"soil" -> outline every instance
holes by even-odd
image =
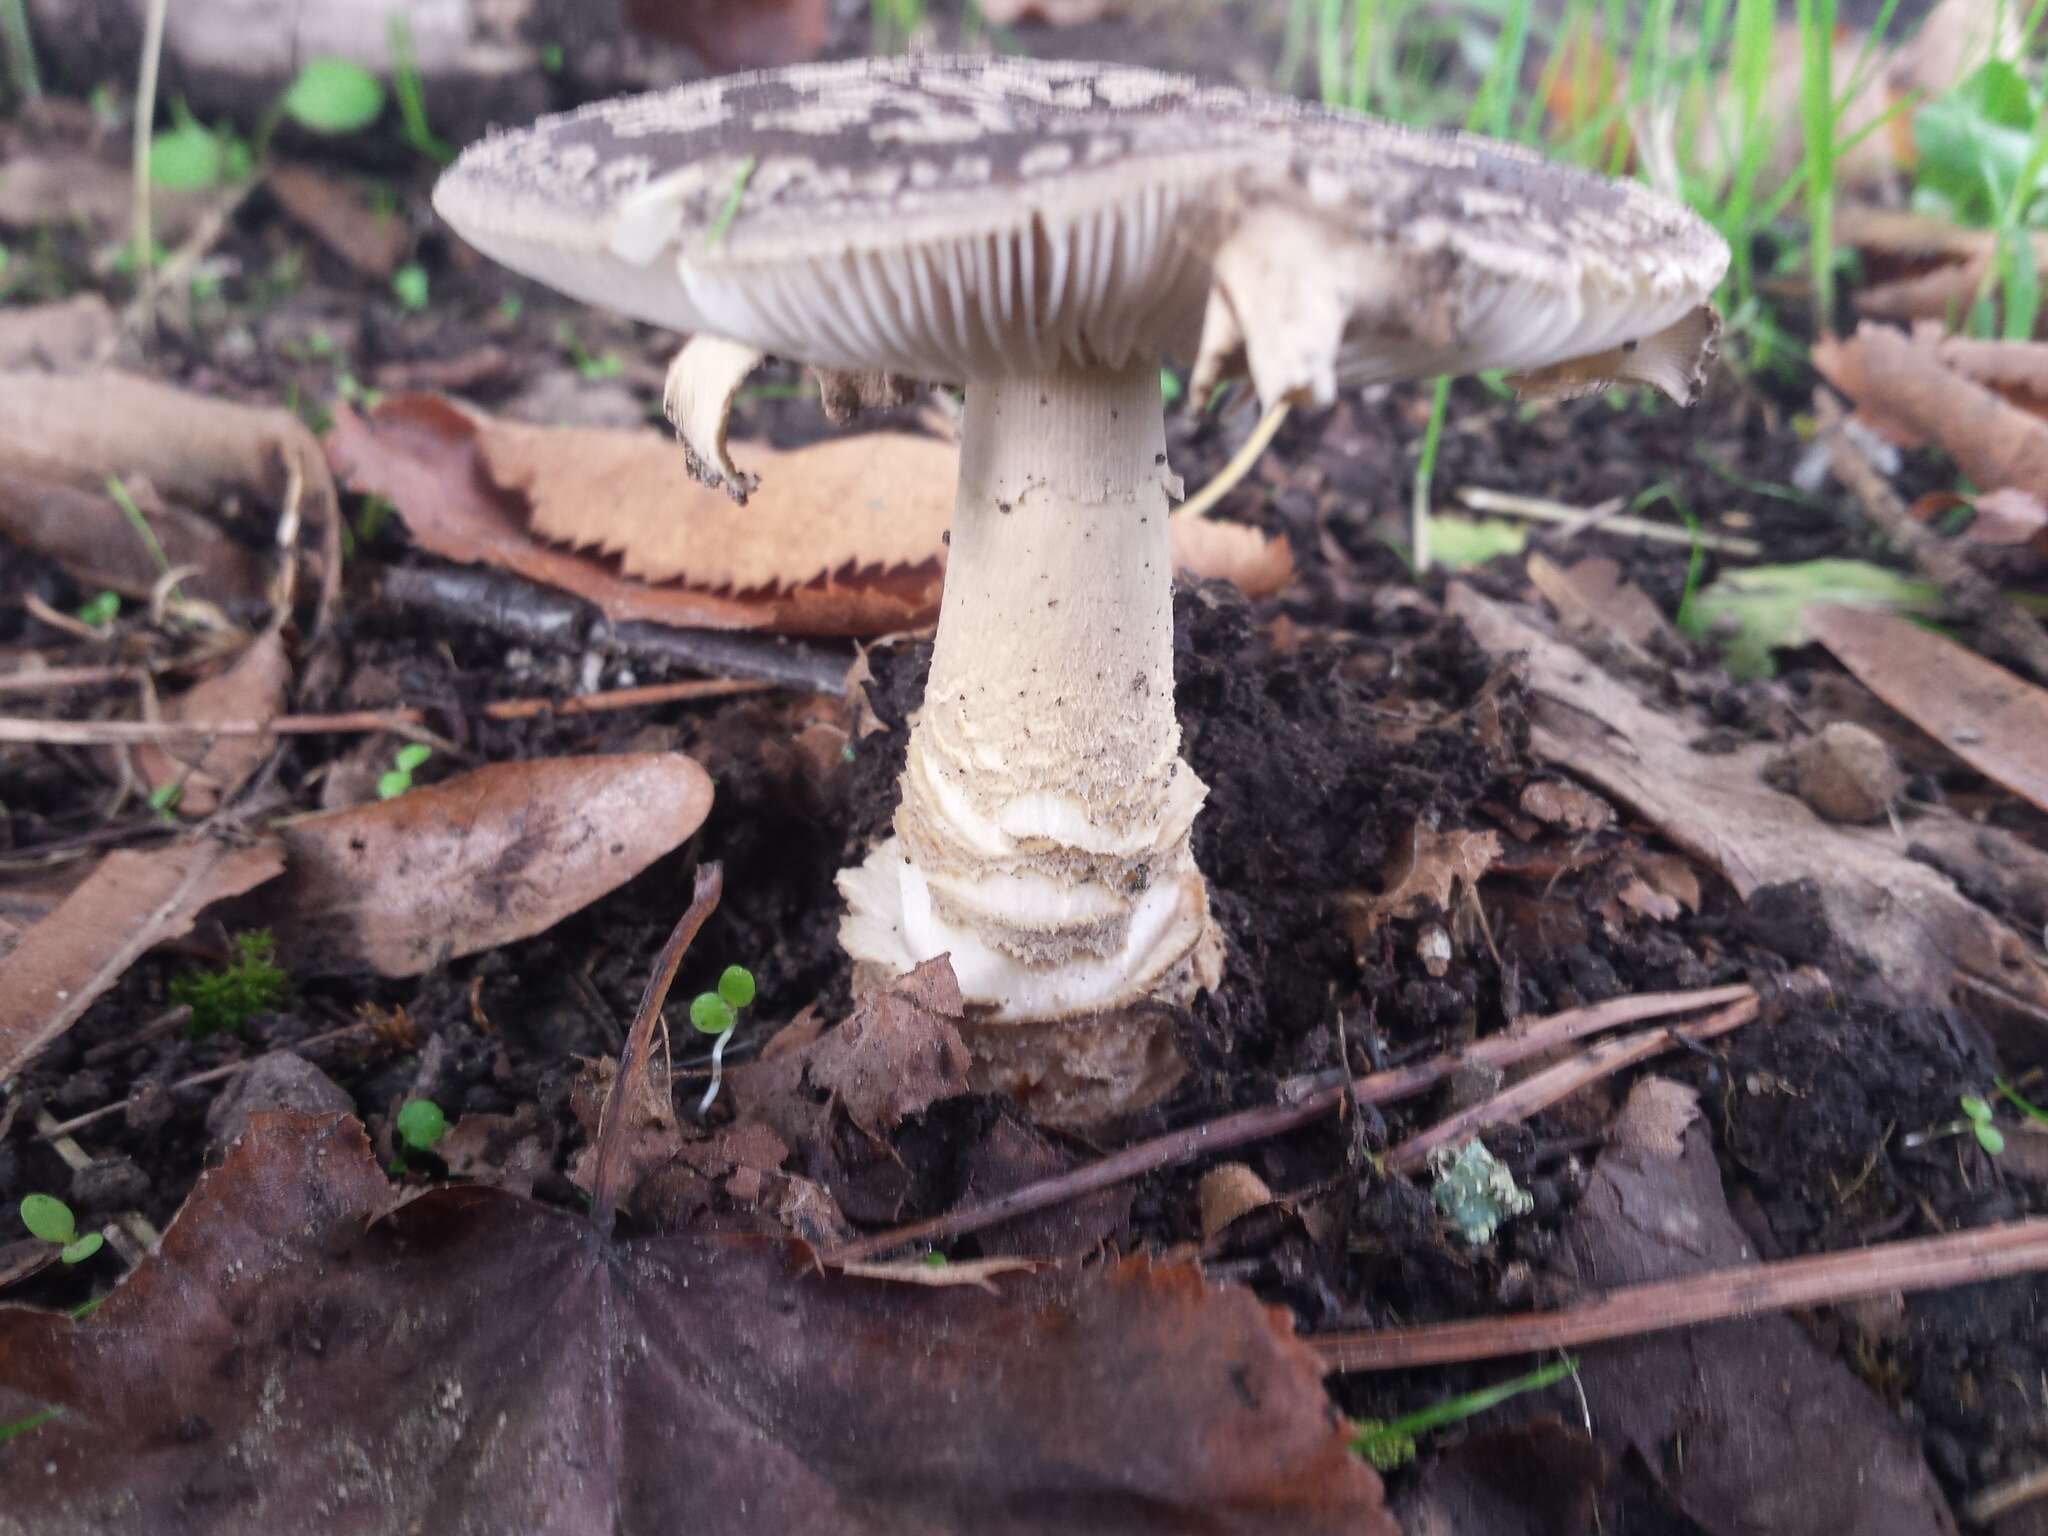
[[[1176,599],[1177,692],[1188,759],[1211,793],[1195,842],[1229,946],[1225,982],[1179,1022],[1190,1077],[1173,1099],[1119,1134],[1140,1135],[1271,1100],[1281,1080],[1342,1065],[1366,1071],[1580,1002],[1780,974],[1812,957],[1800,892],[1768,892],[1749,908],[1710,879],[1698,912],[1661,922],[1609,923],[1616,848],[1660,845],[1626,824],[1587,850],[1538,835],[1512,809],[1527,782],[1556,777],[1531,758],[1518,689],[1439,608],[1442,577],[1415,584],[1396,553],[1428,393],[1396,387],[1288,423],[1233,507],[1290,537],[1302,578],[1283,599],[1255,606],[1221,583],[1183,589]],[[929,648],[915,639],[867,649],[866,732],[838,700],[782,695],[603,716],[492,722],[479,707],[506,698],[685,675],[657,661],[564,650],[378,600],[380,574],[428,561],[352,501],[357,540],[334,665],[293,706],[310,713],[405,699],[481,763],[669,745],[696,754],[717,779],[717,807],[691,844],[542,936],[448,964],[416,981],[312,980],[237,1036],[132,1038],[168,1007],[171,979],[224,953],[216,932],[146,959],[29,1067],[0,1111],[0,1206],[33,1189],[66,1195],[85,1227],[131,1211],[165,1226],[216,1151],[207,1116],[223,1086],[168,1090],[178,1079],[377,1014],[397,1036],[315,1048],[313,1058],[374,1125],[405,1097],[432,1097],[452,1118],[534,1106],[555,1142],[541,1197],[573,1202],[565,1171],[582,1142],[569,1097],[586,1059],[614,1053],[700,858],[724,861],[727,893],[676,982],[687,997],[736,959],[755,970],[762,1000],[742,1053],[809,1005],[836,1020],[850,1002],[832,878],[886,823]],[[1900,1136],[1944,1123],[2003,1066],[1966,1018],[1896,1005],[1878,990],[1802,1008],[1658,1067],[1701,1092],[1732,1205],[1765,1257],[1830,1250],[2048,1211],[2048,1194],[1950,1137],[1905,1151]],[[512,411],[582,395],[586,414],[641,419],[657,411],[665,338],[572,307],[480,263],[433,230],[418,173],[398,189],[435,297],[412,315],[256,197],[222,241],[223,299],[152,350],[150,372],[237,399],[318,402],[355,380],[497,354],[466,392]],[[1612,1104],[1568,1105],[1488,1141],[1537,1200],[1535,1215],[1477,1251],[1446,1235],[1422,1191],[1376,1173],[1371,1155],[1444,1112],[1440,1097],[1301,1130],[1242,1155],[1304,1218],[1252,1224],[1212,1259],[1317,1330],[1466,1317],[1530,1305],[1529,1280],[1553,1256]],[[1786,491],[1804,447],[1786,423],[1804,404],[1797,391],[1764,378],[1718,389],[1692,414],[1591,400],[1530,416],[1476,382],[1455,388],[1435,483],[1510,489],[1582,507],[1662,486],[1708,529],[1761,538],[1771,562],[1877,553],[1840,501]],[[1835,1317],[1814,1322],[1919,1432],[1935,1472],[1956,1495],[2038,1463],[2048,1438],[2034,1395],[2048,1371],[2047,1284],[2023,1278],[1909,1299],[1894,1326],[1864,1333]],[[67,867],[48,854],[157,836],[146,811],[100,827],[104,783],[83,754],[12,754],[0,835],[0,896]],[[1343,896],[1377,892],[1399,841],[1415,824],[1498,832],[1507,854],[1470,913],[1449,915],[1457,957],[1437,975],[1417,948],[1423,921],[1396,919],[1359,934]],[[943,1107],[897,1135],[902,1220],[949,1206],[1004,1107],[971,1100]],[[1684,687],[1715,695],[1727,730],[1757,736],[1834,675],[1816,656],[1799,656],[1775,685],[1727,685],[1694,653]],[[1142,1179],[1109,1241],[1124,1248],[1200,1243],[1195,1165]],[[0,645],[31,644],[26,595],[69,610],[89,596],[32,551],[0,545]],[[1389,1417],[1498,1375],[1476,1368],[1335,1379],[1346,1412]],[[1630,542],[1593,530],[1572,544],[1613,556],[1668,615],[1693,581],[1687,548]],[[1245,411],[1172,418],[1173,461],[1192,486],[1213,474],[1251,424]],[[291,808],[317,805],[319,772],[359,743],[315,736],[292,741],[274,775]],[[1637,1469],[1623,1469],[1607,1529],[1693,1531]],[[6,1300],[74,1307],[118,1273],[112,1258],[34,1276]],[[736,435],[821,436],[811,403],[758,396],[742,403]],[[95,1164],[76,1175],[34,1128],[37,1108],[63,1119],[126,1099],[131,1107],[78,1133]],[[1955,764],[1913,782],[1920,797],[1981,798],[1982,783]],[[1563,1388],[1495,1410],[1480,1426],[1575,1410]],[[563,338],[588,356],[620,358],[614,378],[580,378]],[[1506,566],[1476,578],[1513,588]]]

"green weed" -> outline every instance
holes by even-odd
[[[278,1007],[288,999],[291,989],[289,976],[275,963],[276,939],[267,929],[240,933],[231,940],[234,956],[230,963],[218,971],[186,973],[171,980],[167,993],[172,1003],[192,1009],[187,1032],[196,1039],[224,1031],[238,1033],[255,1014]]]

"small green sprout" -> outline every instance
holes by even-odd
[[[946,1268],[950,1262],[948,1256],[939,1250],[933,1249],[923,1255],[920,1262],[927,1267],[935,1269]]]
[[[420,743],[408,743],[395,751],[392,768],[381,775],[377,784],[377,792],[380,800],[394,799],[408,792],[413,786],[413,774],[432,757],[432,748]]]
[[[109,590],[103,590],[77,609],[76,616],[80,621],[96,628],[103,628],[112,623],[119,613],[122,602],[118,594]]]
[[[257,929],[233,937],[234,958],[226,968],[215,972],[190,972],[172,979],[167,992],[172,1003],[192,1008],[187,1033],[199,1039],[221,1031],[239,1032],[253,1015],[280,1006],[290,995],[290,978],[275,964],[276,940],[268,930]]]
[[[59,1260],[66,1265],[78,1265],[98,1252],[104,1240],[100,1232],[78,1233],[73,1212],[64,1201],[48,1194],[31,1193],[20,1201],[20,1215],[24,1225],[35,1238],[60,1248]]]
[[[715,247],[724,238],[740,209],[746,187],[757,165],[757,157],[749,154],[740,163],[724,202],[708,228],[705,242],[708,247]]]
[[[569,356],[579,375],[586,380],[595,381],[616,376],[623,370],[623,362],[616,352],[609,349],[599,354],[593,354],[584,345],[581,339],[566,321],[557,326],[555,334],[557,343]]]
[[[385,102],[385,89],[376,75],[349,60],[323,56],[309,61],[288,87],[279,105],[283,113],[299,126],[320,134],[339,135],[354,133],[371,126],[382,113]]]
[[[393,275],[391,284],[394,294],[403,308],[416,313],[426,311],[430,301],[429,277],[423,266],[416,262],[410,262],[400,267]]]
[[[0,1425],[0,1444],[29,1433],[55,1418],[63,1411],[60,1407],[53,1406],[38,1410],[18,1420]]]
[[[1967,1128],[1987,1155],[1994,1157],[2001,1155],[2005,1148],[2004,1135],[1993,1125],[1993,1110],[1988,1101],[1979,1095],[1965,1094],[1960,1097],[1958,1102],[1967,1122]]]
[[[415,1151],[430,1151],[445,1135],[448,1127],[445,1113],[434,1101],[427,1099],[414,1099],[407,1102],[398,1113],[395,1124],[398,1135],[405,1146]]]
[[[1412,1461],[1417,1451],[1417,1436],[1470,1417],[1521,1394],[1546,1388],[1576,1372],[1577,1360],[1568,1358],[1492,1387],[1479,1389],[1391,1421],[1359,1420],[1352,1424],[1351,1448],[1368,1459],[1380,1472],[1392,1471]]]
[[[206,190],[246,176],[253,165],[248,147],[227,130],[208,129],[181,101],[173,104],[173,126],[153,136],[148,153],[148,175],[152,185],[167,190]]]
[[[156,787],[147,798],[147,805],[160,822],[175,823],[175,811],[182,797],[183,783],[177,780],[172,780]]]
[[[690,1005],[691,1024],[700,1032],[715,1037],[711,1060],[711,1081],[699,1105],[699,1114],[707,1113],[715,1100],[722,1080],[722,1056],[737,1027],[739,1011],[756,1000],[756,982],[750,970],[738,965],[729,965],[721,974],[715,991],[702,993]]]
[[[544,72],[550,74],[560,74],[565,66],[565,51],[559,43],[551,43],[543,46],[539,53],[539,62]]]
[[[2048,1113],[2022,1097],[2014,1087],[2003,1078],[1994,1078],[1994,1088],[1998,1093],[2030,1119],[2040,1124],[2048,1125]]]
[[[508,294],[501,299],[497,307],[496,314],[499,321],[507,325],[515,324],[523,317],[524,303],[522,296],[515,294]]]
[[[1170,408],[1180,401],[1184,393],[1184,388],[1178,375],[1171,368],[1161,367],[1160,378],[1162,401],[1165,406]]]

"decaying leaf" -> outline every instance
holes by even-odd
[[[1390,918],[1411,919],[1443,914],[1451,909],[1457,889],[1474,885],[1501,856],[1501,846],[1497,833],[1467,829],[1432,829],[1418,821],[1383,871],[1384,890],[1376,895],[1350,894],[1343,901],[1354,943],[1358,943]]]
[[[57,560],[89,587],[105,586],[129,596],[145,596],[164,568],[106,489],[111,476],[122,480],[161,544],[165,563],[199,567],[186,583],[191,594],[216,602],[253,601],[264,594],[262,561],[198,514],[237,496],[279,509],[297,485],[302,522],[339,539],[334,485],[316,441],[290,411],[236,405],[118,372],[79,374],[0,373],[0,534]],[[323,609],[330,606],[339,570],[324,571]]]
[[[1888,828],[1845,827],[1825,822],[1795,797],[1770,788],[1763,774],[1777,750],[1768,743],[1748,743],[1725,753],[1701,753],[1694,744],[1708,729],[1703,717],[1661,711],[1547,631],[1535,617],[1454,583],[1448,604],[1490,655],[1520,658],[1531,692],[1532,745],[1537,757],[1565,768],[1653,825],[1671,842],[1718,871],[1745,901],[1764,888],[1810,881],[1817,890],[1835,942],[1846,952],[1844,981],[1866,966],[1903,996],[1945,1005],[1960,974],[2035,1009],[2048,1008],[2048,970],[2029,954],[2024,939],[1965,897],[1946,877],[1909,857]]]
[[[627,0],[625,11],[629,26],[644,35],[684,44],[715,73],[777,67],[815,58],[826,46],[831,34],[832,7],[828,0]]]
[[[395,799],[302,818],[278,829],[288,855],[288,877],[263,903],[281,945],[281,963],[297,975],[369,971],[388,976],[417,975],[449,959],[535,935],[620,885],[689,838],[710,811],[713,787],[701,767],[679,753],[541,759],[489,765],[441,784],[409,790]]]
[[[146,746],[136,749],[133,760],[151,790],[177,785],[176,810],[187,817],[205,816],[244,785],[276,747],[275,736],[230,736],[211,741],[190,738],[165,746]],[[221,673],[166,701],[164,719],[184,723],[266,721],[282,713],[291,672],[280,630],[265,630]]]
[[[1876,695],[1983,774],[2048,811],[2048,692],[1947,638],[1892,615],[1845,607],[1816,607],[1804,618],[1809,632]]]
[[[1853,298],[1858,313],[1872,319],[1906,322],[1927,321],[1951,328],[1959,326],[1986,287],[1998,260],[1997,234],[1992,230],[1963,228],[1942,219],[1909,211],[1848,204],[1837,211],[1836,238],[1861,255],[1866,282]],[[2048,232],[2032,235],[2037,265],[2048,270]]]
[[[787,452],[753,443],[738,452],[753,487],[744,506],[693,479],[677,443],[657,432],[532,426],[486,417],[433,395],[409,395],[388,399],[367,417],[339,408],[327,447],[337,473],[357,487],[389,497],[422,547],[452,560],[493,564],[585,597],[615,619],[810,634],[880,635],[928,624],[938,611],[957,464],[957,446],[903,432],[840,436]],[[1282,589],[1293,575],[1286,541],[1237,525],[1173,518],[1175,563],[1192,574],[1232,580],[1257,597]]]
[[[1927,332],[1911,336],[1890,327],[1865,324],[1847,341],[1815,346],[1815,366],[1856,403],[1858,416],[1902,447],[1937,441],[1971,480],[1983,490],[2009,486],[2048,496],[2048,421],[2016,405],[1991,380],[2018,394],[2031,390],[2031,353],[2048,353],[2048,344],[2009,344],[2020,353],[1955,345]],[[2048,361],[2039,370],[2048,377]]]
[[[379,280],[389,279],[403,259],[412,238],[402,221],[392,212],[378,210],[352,188],[333,177],[307,166],[278,162],[267,170],[264,188],[295,221],[305,227],[358,272]]]
[[[85,1324],[61,1315],[0,1308],[0,1423],[57,1408],[47,1423],[0,1444],[0,1534],[203,1529],[215,1536],[271,1532],[310,1518],[333,1536],[500,1533],[827,1532],[1255,1533],[1396,1536],[1374,1474],[1349,1452],[1316,1360],[1279,1313],[1186,1267],[1128,1261],[1111,1269],[1005,1281],[1000,1298],[973,1288],[926,1290],[848,1280],[792,1260],[785,1243],[653,1235],[608,1242],[585,1216],[482,1187],[443,1187],[401,1202],[376,1167],[360,1125],[344,1117],[266,1116],[204,1177],[160,1246]]]
[[[873,1134],[885,1133],[939,1100],[968,1092],[969,1053],[959,1032],[964,1006],[949,960],[942,955],[859,1000],[851,1016],[834,1028],[805,1038],[781,1039],[758,1060],[730,1070],[734,1094],[747,1118],[762,1120],[791,1145],[814,1145],[821,1140],[829,1100],[836,1100],[856,1124]]]
[[[13,1075],[43,1046],[70,1027],[144,952],[189,931],[204,907],[252,889],[277,875],[283,867],[283,852],[274,841],[239,847],[217,838],[203,836],[147,852],[118,849],[52,911],[32,926],[0,965],[0,1081]]]
[[[995,26],[1015,26],[1028,20],[1055,27],[1075,26],[1102,19],[1119,8],[1119,0],[981,0],[981,13],[987,24]]]
[[[1690,1518],[1714,1536],[1802,1536],[1820,1530],[1854,1531],[1860,1536],[1952,1536],[1954,1524],[1912,1432],[1791,1318],[1769,1316],[1628,1340],[1587,1352],[1579,1372],[1595,1432],[1612,1453],[1635,1453]],[[1576,1277],[1589,1288],[1602,1290],[1754,1261],[1755,1255],[1728,1208],[1709,1133],[1690,1090],[1654,1077],[1637,1085],[1567,1232]]]
[[[876,634],[917,626],[935,614],[942,578],[938,553],[951,510],[952,451],[929,440],[878,435],[836,439],[786,453],[755,445],[745,451],[764,481],[745,508],[691,479],[676,443],[659,433],[533,427],[483,418],[432,395],[389,398],[367,417],[339,408],[326,446],[337,472],[352,485],[390,498],[422,547],[452,560],[492,564],[584,596],[612,618],[720,628],[762,628],[802,634]]]

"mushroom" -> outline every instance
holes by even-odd
[[[1045,1121],[1083,1123],[1156,1101],[1180,1075],[1172,1015],[1220,978],[1223,945],[1188,840],[1206,791],[1182,757],[1173,693],[1168,505],[1182,490],[1167,464],[1158,366],[1165,356],[1193,362],[1196,392],[1244,372],[1264,401],[1331,402],[1341,384],[1509,368],[1536,394],[1573,394],[1636,379],[1690,402],[1719,328],[1706,303],[1728,260],[1723,242],[1685,209],[1642,188],[1555,166],[1519,149],[1132,68],[1000,57],[835,62],[714,80],[581,109],[472,146],[436,187],[435,207],[466,240],[503,263],[578,298],[694,335],[669,375],[668,406],[695,469],[743,496],[749,482],[724,441],[731,394],[765,353],[825,369],[828,399],[855,403],[910,379],[964,386],[966,401],[947,581],[926,695],[912,732],[893,834],[842,876],[844,942],[864,986],[948,953],[967,1003],[979,1085],[1013,1092]]]

